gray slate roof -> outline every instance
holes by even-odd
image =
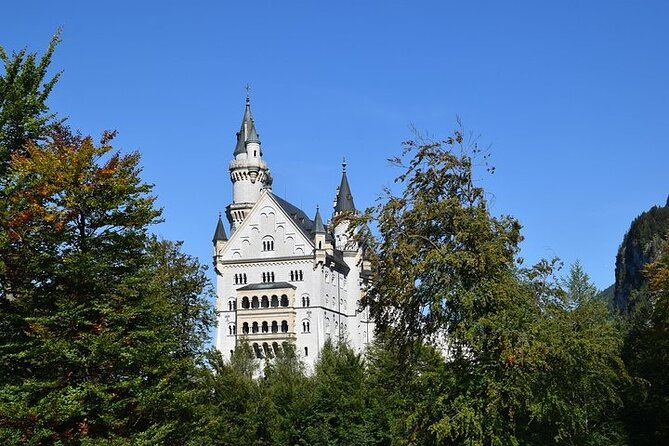
[[[264,290],[278,289],[282,289],[289,288],[295,289],[297,287],[287,282],[271,282],[269,283],[260,283],[250,284],[237,289],[239,291]]]
[[[321,234],[326,233],[325,227],[324,227],[320,213],[319,209],[317,206],[316,216],[315,214],[314,221],[314,226],[312,230],[313,234]]]
[[[256,130],[250,107],[250,100],[247,96],[244,115],[242,121],[240,130],[237,134],[237,141],[233,155],[236,156],[241,153],[245,153],[246,149],[246,142],[256,142],[260,143],[259,136]]]
[[[276,195],[272,193],[273,197],[281,207],[286,214],[290,216],[293,220],[304,233],[305,236],[310,239],[311,234],[315,224],[306,214],[306,213],[297,207]]]
[[[212,241],[215,243],[218,241],[226,241],[228,240],[222,220],[220,214],[219,215],[219,216],[214,236]]]
[[[334,212],[337,213],[345,211],[355,211],[355,207],[353,199],[347,178],[345,169],[342,174],[341,184],[340,184],[337,196]]]

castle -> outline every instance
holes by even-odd
[[[245,109],[229,169],[233,192],[232,202],[225,209],[231,231],[228,238],[220,214],[214,234],[214,264],[217,275],[217,327],[216,347],[228,358],[240,340],[247,339],[261,363],[281,353],[287,343],[293,344],[308,368],[312,368],[326,340],[345,340],[354,348],[360,351],[372,340],[374,329],[368,310],[360,305],[366,276],[362,268],[361,251],[347,236],[348,222],[324,225],[318,207],[312,219],[302,210],[272,193],[272,176],[263,156],[260,139],[251,113],[250,101],[247,95]],[[333,216],[346,211],[356,211],[343,162],[342,178],[335,198]]]

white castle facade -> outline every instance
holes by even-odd
[[[272,177],[265,161],[247,97],[245,110],[229,170],[233,192],[232,202],[226,207],[226,215],[231,228],[228,238],[220,215],[214,237],[214,264],[217,275],[217,302],[218,324],[216,347],[228,358],[239,342],[245,340],[250,344],[261,363],[281,353],[286,343],[292,344],[310,370],[326,340],[345,340],[355,349],[362,350],[372,340],[374,328],[367,309],[360,306],[366,276],[362,268],[361,250],[346,238],[348,226],[345,220],[336,226],[324,225],[318,207],[312,220],[305,212],[272,193]],[[336,194],[333,217],[342,212],[355,210],[344,162],[341,182]]]

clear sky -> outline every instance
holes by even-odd
[[[118,129],[117,147],[143,153],[144,179],[153,183],[166,219],[155,231],[166,238],[184,241],[185,250],[210,265],[212,237],[218,213],[232,200],[227,168],[243,112],[246,83],[251,84],[252,109],[277,192],[312,215],[318,203],[328,218],[345,155],[353,194],[358,208],[371,205],[396,174],[385,159],[399,153],[402,141],[412,136],[410,125],[437,137],[449,135],[457,118],[490,149],[496,174],[482,179],[492,201],[494,213],[515,215],[524,226],[523,255],[528,263],[543,257],[559,256],[568,264],[578,258],[601,289],[614,282],[615,253],[633,217],[655,204],[664,204],[669,193],[669,2],[663,1],[305,1],[83,1],[7,1],[0,14],[0,44],[10,51],[24,47],[41,52],[59,25],[65,30],[51,67],[64,72],[51,97],[50,106],[84,134],[100,135],[103,129]]]

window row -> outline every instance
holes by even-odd
[[[257,295],[250,298],[247,296],[242,297],[242,309],[248,309],[250,308],[255,309],[260,308],[264,308],[289,307],[289,301],[287,295],[283,294],[280,298],[276,295],[272,295],[271,297],[265,296],[261,296],[259,299]]]
[[[304,280],[304,275],[302,270],[291,270],[289,274],[290,280],[291,282]],[[248,284],[246,273],[239,273],[234,275],[234,284],[239,285]],[[262,283],[271,283],[275,282],[275,272],[262,272]]]
[[[280,327],[277,321],[272,321],[270,325],[266,320],[259,324],[256,320],[250,324],[248,322],[244,322],[242,328],[242,333],[245,334],[253,333],[251,334],[264,333],[279,333],[279,328],[281,333],[288,333],[288,323],[286,320],[282,320]]]

